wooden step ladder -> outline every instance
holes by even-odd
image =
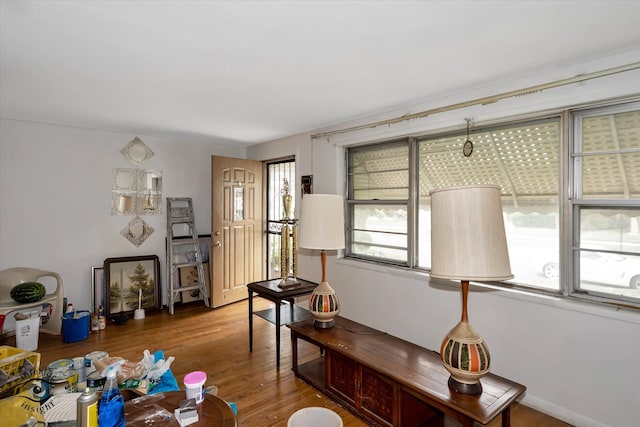
[[[210,307],[209,290],[206,283],[201,251],[198,236],[195,225],[195,218],[191,198],[167,198],[167,259],[169,282],[169,312],[173,316],[176,297],[183,292],[199,290],[206,307]],[[195,267],[198,278],[196,282],[181,286],[177,281],[179,268]]]

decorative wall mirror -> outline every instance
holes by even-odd
[[[112,180],[112,190],[111,215],[160,215],[162,212],[161,208],[162,204],[162,171],[139,169],[127,169],[119,168],[113,169]]]
[[[140,170],[138,190],[139,205],[142,211],[140,212],[148,215],[161,213],[162,185],[162,175],[160,171],[150,170]]]
[[[122,149],[121,152],[126,159],[135,166],[141,166],[143,163],[154,155],[153,151],[141,140],[136,136],[129,144]]]
[[[120,168],[116,169],[113,169],[112,178],[112,191],[128,192],[132,192],[136,191],[137,182],[136,169],[125,169]]]
[[[138,216],[136,216],[121,230],[120,234],[128,240],[137,247],[141,245],[155,230],[142,219]]]

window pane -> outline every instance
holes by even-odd
[[[640,110],[618,113],[613,113],[583,118],[580,138],[576,144],[578,154],[584,154],[583,158],[578,160],[582,165],[582,199],[625,199],[640,198]]]
[[[514,277],[510,282],[552,290],[559,290],[560,285],[559,274],[559,224],[558,203],[556,199],[546,203],[542,201],[519,204],[508,198],[503,198],[504,221],[511,266]]]
[[[370,146],[353,148],[349,150],[348,172],[349,176],[349,200],[406,200],[409,196],[409,148],[407,140]]]
[[[580,259],[579,263],[580,269],[580,290],[596,294],[620,297],[640,298],[640,256],[624,255],[612,253],[584,251],[580,251]]]
[[[409,195],[408,190],[408,169],[387,172],[360,174],[354,174],[352,178],[353,186],[353,200],[398,200],[407,199]]]
[[[467,138],[465,132],[438,138],[422,140],[418,142],[419,203],[418,222],[418,266],[430,269],[430,191],[440,188],[479,184],[495,184],[501,186],[504,218],[512,271],[515,277],[512,281],[524,285],[555,290],[559,289],[558,261],[559,257],[559,172],[560,122],[555,118],[474,132],[469,137],[474,144],[473,154],[469,157],[463,156],[462,147]]]
[[[640,255],[640,207],[636,208],[612,208],[607,209],[603,208],[581,208],[580,213],[580,248],[584,249],[616,251],[621,252],[630,252]]]
[[[625,153],[585,156],[582,160],[583,190],[582,198],[587,199],[623,199],[636,198],[640,197],[640,151],[636,153]]]
[[[639,231],[640,215],[640,208],[588,208],[582,207],[580,211],[580,240],[578,253],[580,254],[579,265],[579,290],[598,295],[604,295],[625,298],[640,298],[640,235]]]
[[[352,240],[351,254],[388,259],[405,262],[407,261],[407,212],[406,205],[383,205],[357,204],[352,207],[353,212],[351,242]]]
[[[560,143],[560,128],[558,119],[550,119],[526,124],[477,132],[469,135],[475,147],[471,157],[464,157],[461,150],[466,139],[466,132],[441,138],[420,140],[418,146],[419,160],[419,194],[426,197],[432,189],[479,184],[494,184],[500,186],[504,195],[512,195],[515,199],[532,198],[557,197],[559,173],[558,154]]]
[[[606,114],[584,118],[582,125],[582,137],[583,151],[587,153],[591,152],[639,148],[640,146],[640,111],[629,111],[621,113],[613,114]]]

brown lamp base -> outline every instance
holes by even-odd
[[[450,377],[448,381],[448,386],[452,389],[460,393],[465,394],[473,395],[482,393],[482,386],[480,382],[475,383],[471,384],[459,382],[452,377]]]
[[[335,326],[335,320],[332,319],[332,320],[324,322],[318,321],[319,320],[314,320],[314,327],[320,329],[324,329],[333,328],[331,327]]]

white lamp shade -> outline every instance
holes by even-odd
[[[322,194],[307,194],[302,197],[298,245],[299,247],[308,249],[331,250],[343,249],[345,247],[344,224],[344,204],[343,197],[338,195]]]
[[[505,280],[513,278],[510,267],[499,187],[492,185],[479,185],[435,190],[431,192],[431,277],[458,280],[483,281],[492,281]]]

